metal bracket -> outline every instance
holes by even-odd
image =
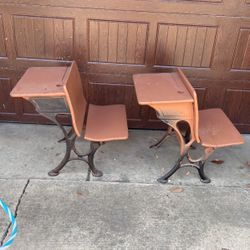
[[[204,156],[200,157],[200,158],[195,160],[191,158],[188,152],[188,151],[181,156],[177,161],[170,171],[169,171],[157,180],[159,182],[163,184],[167,183],[169,178],[179,169],[185,167],[193,167],[197,169],[200,177],[201,182],[206,183],[210,183],[211,181],[209,177],[207,177],[204,171],[204,167],[207,159],[209,156],[215,150],[211,148],[205,148],[204,151]],[[183,160],[186,158],[188,161],[188,163],[183,163]]]
[[[64,166],[69,162],[74,160],[78,160],[83,161],[88,164],[93,176],[97,177],[101,177],[103,174],[100,170],[96,169],[95,165],[94,164],[94,156],[96,152],[98,149],[102,144],[101,142],[90,142],[90,150],[89,152],[84,154],[79,152],[76,148],[75,142],[77,138],[77,137],[72,127],[68,133],[65,128],[57,121],[56,116],[50,116],[50,114],[42,114],[55,123],[62,131],[64,135],[64,138],[58,141],[60,142],[64,141],[66,145],[66,151],[64,157],[57,167],[52,170],[48,173],[50,177],[51,176],[57,176]],[[71,156],[72,151],[75,155],[75,157],[71,157]]]
[[[177,125],[179,121],[177,120],[171,120],[163,119],[163,117],[159,117],[161,120],[172,128],[172,130],[176,132],[177,138],[180,144],[180,155],[181,155],[175,164],[172,168],[172,169],[162,176],[163,177],[158,178],[158,182],[163,183],[167,183],[170,176],[172,176],[178,169],[191,166],[197,169],[200,177],[200,180],[205,183],[209,183],[212,181],[205,175],[204,170],[205,163],[208,157],[214,152],[214,148],[204,148],[204,155],[198,159],[195,160],[191,158],[189,154],[189,150],[191,149],[195,149],[195,147],[191,145],[194,143],[195,139],[192,133],[191,129],[184,132],[186,133],[182,134]],[[159,145],[160,144],[164,141],[166,137],[159,141]],[[182,163],[185,158],[188,160],[188,163]],[[187,124],[189,124],[188,121]]]
[[[148,148],[159,148],[167,139],[169,137],[173,134],[174,130],[173,131],[172,127],[169,126],[167,130],[161,139],[155,143],[149,146],[151,147]]]

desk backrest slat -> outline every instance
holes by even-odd
[[[191,84],[187,78],[181,70],[182,69],[177,68],[177,71],[183,81],[183,82],[188,90],[191,96],[193,97],[194,101],[194,135],[197,142],[200,142],[199,133],[199,116],[198,105],[198,101],[196,92]]]
[[[82,131],[86,112],[87,108],[87,102],[84,96],[83,89],[81,81],[80,73],[79,72],[76,63],[73,61],[66,74],[65,73],[64,82],[64,89],[67,101],[70,111],[72,119],[72,124],[77,135],[78,136],[80,136]]]

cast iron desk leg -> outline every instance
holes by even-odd
[[[206,162],[206,160],[198,160],[194,162],[195,161],[190,161],[187,153],[185,154],[179,158],[175,165],[173,166],[171,170],[170,170],[165,174],[157,180],[159,182],[163,184],[167,183],[169,178],[178,170],[181,168],[186,167],[193,167],[197,169],[200,177],[200,181],[204,183],[209,183],[211,182],[210,178],[208,178],[204,171],[204,167]],[[183,159],[186,158],[188,159],[188,163],[182,163]]]
[[[66,146],[66,151],[64,156],[62,160],[58,165],[57,167],[52,170],[47,174],[50,176],[57,176],[66,164],[70,161],[74,160],[78,160],[83,161],[88,164],[93,176],[100,177],[104,174],[94,166],[94,157],[97,150],[100,147],[102,143],[98,142],[90,142],[90,152],[89,152],[85,154],[81,154],[76,148],[75,143],[77,137],[72,127],[68,133],[66,130],[58,121],[56,117],[57,117],[57,114],[53,113],[44,113],[38,112],[42,115],[47,118],[54,123],[62,130],[64,137],[63,139],[59,140],[59,142],[64,141]],[[71,157],[71,153],[72,151],[75,153],[76,157]]]
[[[169,126],[167,130],[161,139],[155,143],[151,145],[150,144],[150,148],[157,147],[155,148],[159,148],[166,140],[170,135],[171,137],[172,132],[173,134],[173,129]]]
[[[181,155],[173,167],[165,174],[161,177],[157,179],[157,181],[163,184],[167,183],[169,178],[178,170],[183,167],[193,167],[197,169],[200,177],[200,180],[205,183],[209,183],[212,181],[205,175],[204,170],[205,163],[208,157],[213,151],[213,149],[206,149],[205,147],[205,154],[201,157],[200,158],[195,160],[191,158],[189,154],[189,150],[192,149],[192,145],[194,141],[190,136],[191,130],[187,129],[184,136],[183,134],[182,134],[177,125],[178,121],[174,122],[172,120],[172,124],[165,119],[161,119],[162,121],[168,125],[173,130],[171,131],[175,131],[181,145],[182,150],[181,151]],[[183,163],[183,161],[186,157],[188,161],[187,163]],[[165,139],[164,137],[163,140]],[[160,142],[162,141],[161,139]]]

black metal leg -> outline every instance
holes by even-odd
[[[65,140],[66,147],[66,151],[64,157],[57,167],[52,170],[47,174],[50,176],[57,176],[62,168],[68,163],[70,159],[71,153],[72,148],[75,143],[76,137],[77,136],[72,134],[74,134],[72,128],[68,134],[67,132],[63,126],[55,119],[56,120],[55,122],[57,125],[62,131],[64,135],[64,139],[62,140]],[[70,134],[71,136],[71,137],[69,136]]]
[[[72,127],[67,134],[67,137],[71,137],[74,133],[74,131],[73,127]],[[66,137],[64,136],[62,139],[58,140],[58,143],[65,141],[66,141]]]
[[[167,173],[161,177],[157,179],[157,181],[163,184],[167,183],[168,182],[168,178],[174,174],[180,167],[180,164],[175,164],[175,166]]]
[[[66,142],[66,150],[65,155],[63,159],[56,168],[55,168],[48,173],[49,176],[57,176],[62,168],[66,165],[70,158],[71,152],[71,147],[69,142],[67,140]]]
[[[163,137],[158,141],[155,143],[149,146],[151,147],[148,148],[153,148],[154,147],[159,148],[170,135],[170,134],[169,130],[167,130]]]
[[[176,163],[171,170],[157,180],[159,182],[163,184],[167,183],[169,178],[179,169],[183,167],[195,167],[198,171],[200,178],[201,182],[206,183],[210,183],[211,181],[204,172],[205,161],[200,161],[196,163],[188,162],[190,163],[182,163],[183,159],[188,155],[186,153],[184,156],[180,157]]]
[[[75,143],[77,137],[74,131],[73,127],[67,132],[65,128],[58,122],[57,118],[57,114],[68,113],[67,107],[66,109],[65,106],[65,102],[63,105],[63,109],[62,107],[63,112],[54,112],[53,110],[44,108],[48,106],[47,103],[43,103],[43,107],[42,109],[39,104],[40,102],[34,101],[36,100],[31,100],[31,102],[34,106],[37,112],[48,119],[53,122],[62,130],[64,137],[57,142],[65,142],[66,146],[66,151],[64,156],[62,160],[58,165],[57,167],[52,170],[47,174],[50,176],[57,176],[64,166],[70,161],[74,160],[78,160],[86,162],[91,170],[93,175],[97,177],[99,177],[103,175],[103,173],[99,170],[95,168],[94,161],[94,156],[97,150],[101,145],[101,143],[99,142],[91,142],[90,145],[90,152],[88,153],[83,154],[79,152],[76,148]],[[77,157],[71,157],[71,152],[73,151]]]
[[[97,177],[101,177],[103,174],[100,170],[96,169],[95,165],[94,164],[94,156],[96,152],[101,145],[100,142],[91,142],[90,144],[90,148],[91,150],[89,154],[88,155],[88,163],[93,176]]]
[[[169,178],[170,177],[179,169],[181,168],[181,162],[185,156],[186,155],[182,156],[181,156],[171,170],[161,177],[157,179],[157,181],[163,184],[167,183]]]
[[[199,168],[197,168],[201,179],[200,178],[201,182],[205,183],[209,183],[211,182],[210,178],[208,178],[204,172],[205,161],[200,161],[199,164]]]
[[[82,154],[75,148],[76,135],[73,129],[73,127],[68,133],[66,130],[57,120],[55,116],[49,116],[47,115],[48,118],[57,124],[57,125],[62,131],[64,135],[64,137],[61,141],[65,141],[66,147],[66,151],[63,159],[57,167],[52,170],[47,174],[50,176],[57,176],[59,173],[68,162],[72,160],[80,160],[86,162],[89,166],[92,172],[93,176],[99,177],[103,175],[103,173],[99,170],[95,168],[94,161],[94,156],[97,150],[101,145],[101,143],[97,142],[91,142],[90,145],[90,152],[86,154]],[[71,154],[72,150],[77,156],[78,157],[71,158]],[[87,159],[83,158],[87,156]]]

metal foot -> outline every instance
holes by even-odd
[[[98,177],[104,176],[103,175],[102,171],[101,171],[97,169],[96,168],[94,164],[94,156],[97,150],[101,145],[101,143],[99,142],[91,142],[90,144],[90,148],[91,150],[89,154],[88,155],[88,164],[93,176]]]
[[[169,178],[179,169],[181,168],[181,161],[183,160],[184,156],[182,156],[182,158],[181,156],[171,170],[161,177],[157,179],[157,181],[163,184],[166,184],[167,183]]]
[[[204,172],[205,160],[203,163],[202,161],[200,162],[199,163],[198,174],[199,172],[201,182],[206,183],[210,183],[211,181],[211,179],[207,177],[205,173]]]
[[[163,184],[167,183],[169,178],[170,177],[180,168],[180,164],[176,163],[172,169],[164,175],[161,177],[157,179],[157,181]]]
[[[200,178],[201,182],[205,183],[209,183],[211,182],[210,178],[208,178],[204,172],[205,160],[197,161],[198,162],[193,162],[189,159],[188,154],[184,154],[186,155],[181,156],[171,170],[161,177],[157,179],[157,181],[163,184],[167,183],[169,178],[179,169],[185,167],[195,167],[198,171]],[[189,163],[181,163],[186,156],[189,161]]]
[[[62,169],[70,160],[71,152],[72,148],[71,144],[72,146],[72,139],[67,138],[65,139],[66,147],[66,151],[64,157],[57,167],[52,170],[47,174],[50,176],[57,176]],[[75,135],[73,140],[75,141],[76,137]]]
[[[48,173],[49,176],[57,176],[63,168],[69,161],[78,160],[83,161],[88,164],[93,176],[98,177],[100,177],[104,174],[94,166],[94,156],[97,150],[101,145],[101,143],[99,142],[91,142],[90,145],[90,152],[86,154],[83,154],[78,151],[75,146],[76,135],[75,135],[71,138],[66,138],[65,142],[66,144],[66,152],[64,157],[60,164],[55,168]],[[76,155],[76,157],[71,157],[71,152],[73,151]]]

